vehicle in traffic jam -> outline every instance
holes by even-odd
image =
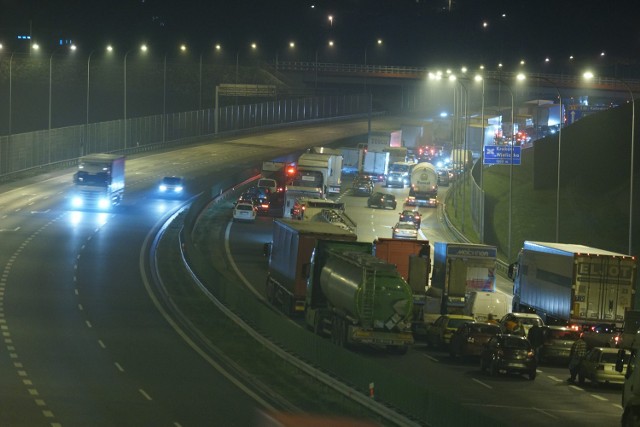
[[[419,211],[413,210],[403,210],[399,215],[399,222],[413,222],[416,228],[420,228],[421,222],[421,215]]]
[[[408,185],[409,181],[408,176],[397,172],[392,172],[387,175],[386,180],[386,187],[397,187],[404,188],[405,185]]]
[[[601,347],[595,347],[588,351],[581,363],[578,372],[578,378],[579,384],[584,384],[585,380],[589,380],[593,385],[597,385],[605,383],[619,384],[623,384],[625,380],[625,372],[627,368],[627,363],[624,363],[621,372],[616,371],[616,363],[619,350],[615,348]]]
[[[436,319],[436,321],[426,326],[424,333],[424,338],[427,344],[427,345],[441,348],[445,348],[450,344],[452,336],[456,330],[467,323],[473,323],[474,319],[470,316],[453,314],[448,314],[446,315],[442,315]],[[421,331],[416,331],[416,335],[421,335]]]
[[[552,326],[543,326],[542,331],[543,343],[538,349],[539,352],[538,357],[538,362],[547,361],[560,361],[568,363],[570,355],[571,348],[573,344],[580,337],[580,332],[567,327],[551,325]]]
[[[472,323],[466,323],[455,331],[451,337],[449,351],[450,357],[454,358],[459,357],[463,358],[478,357],[482,354],[483,345],[488,342],[491,337],[501,333],[500,327],[496,324],[480,322],[474,322]]]
[[[373,193],[374,189],[374,185],[371,179],[364,177],[357,177],[353,182],[352,186],[352,190],[355,195],[364,195],[369,196]]]
[[[252,202],[247,202],[243,201],[236,204],[233,209],[233,217],[234,221],[247,221],[251,222],[255,221],[257,214],[257,210]]]
[[[390,208],[396,210],[397,204],[395,196],[391,194],[387,194],[379,192],[374,192],[369,198],[367,202],[367,207],[372,208],[379,208],[383,209]]]
[[[444,186],[448,186],[450,183],[450,176],[448,171],[444,169],[440,169],[437,171],[438,175],[438,185]]]
[[[544,323],[540,317],[540,316],[534,313],[519,313],[515,312],[513,313],[508,313],[502,317],[499,322],[502,329],[503,333],[518,335],[525,337],[527,336],[530,329],[533,325],[544,326]]]
[[[480,358],[480,368],[482,372],[488,371],[493,376],[499,373],[510,373],[527,374],[530,380],[534,380],[536,376],[537,363],[534,351],[530,343],[526,338],[519,336],[507,334],[499,334],[490,338],[488,342],[483,347]]]
[[[414,240],[418,238],[418,230],[413,222],[399,222],[394,225],[392,232],[392,238],[397,239],[412,239]]]

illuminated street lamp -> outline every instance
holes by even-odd
[[[631,98],[632,114],[631,122],[630,167],[630,179],[629,202],[629,216],[628,239],[628,254],[632,256],[632,240],[633,218],[634,173],[634,156],[635,134],[635,98],[633,92],[627,82],[619,78],[615,77],[613,78],[622,83],[627,90]],[[582,75],[586,80],[590,80],[594,78],[593,72],[586,72]]]
[[[48,156],[48,162],[51,163],[51,138],[52,116],[52,59],[56,51],[55,49],[51,54],[49,60],[49,79],[48,114],[48,137],[49,141]],[[69,48],[70,51],[73,52],[77,49],[75,45],[70,45]]]
[[[367,72],[368,74],[367,65],[367,46],[365,46],[364,55],[364,93],[366,93],[367,79]],[[376,45],[380,47],[383,43],[383,39],[377,39],[376,41]]]
[[[127,55],[134,49],[131,49],[125,53],[124,58],[124,110],[123,115],[124,121],[123,125],[124,131],[124,149],[127,150]],[[140,47],[140,51],[144,53],[147,51],[147,46],[143,44]]]
[[[555,83],[547,78],[540,76],[535,76],[534,78],[542,80],[550,84],[556,91],[559,101],[560,116],[558,134],[558,148],[557,171],[556,207],[556,220],[555,243],[559,242],[559,233],[560,211],[560,188],[561,166],[561,155],[562,133],[562,129],[564,122],[564,118],[562,98],[559,90]],[[519,81],[523,81],[527,78],[523,73],[519,73],[515,78]]]

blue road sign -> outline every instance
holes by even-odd
[[[486,145],[484,148],[483,164],[488,165],[521,165],[521,146],[501,145]]]

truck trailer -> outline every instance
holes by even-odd
[[[317,188],[321,188],[324,196],[331,194],[339,194],[341,190],[342,164],[343,160],[342,155],[334,151],[320,150],[321,147],[316,147],[313,152],[303,153],[299,158],[297,164],[297,173],[293,181],[293,186],[303,186]]]
[[[413,322],[420,322],[422,313],[426,298],[426,292],[429,282],[429,275],[431,271],[431,265],[430,246],[429,241],[423,240],[416,240],[385,238],[378,238],[373,243],[373,254],[380,259],[396,266],[398,272],[403,279],[408,282],[412,292],[413,302]]]
[[[606,323],[615,324],[621,328],[624,321],[625,310],[633,309],[636,273],[636,261],[634,257],[601,249],[575,244],[552,243],[531,241],[525,241],[517,260],[509,269],[509,276],[514,282],[513,312],[534,311],[547,323],[558,323],[585,326]]]
[[[269,262],[266,286],[266,295],[269,302],[282,309],[284,313],[291,315],[304,312],[307,284],[311,255],[319,240],[344,241],[356,242],[357,234],[330,223],[307,221],[300,221],[284,219],[275,219],[273,225],[273,237],[269,251]]]
[[[359,242],[340,242],[319,240],[313,252],[306,296],[305,321],[314,332],[320,335],[329,336],[334,343],[341,346],[356,344],[383,346],[391,351],[404,354],[413,342],[411,323],[413,308],[411,289],[404,279],[399,275],[395,266],[377,258],[371,254],[371,244]]]
[[[434,248],[434,260],[430,294],[438,298],[440,302],[440,314],[462,314],[464,309],[467,297],[472,291],[495,292],[495,271],[497,251],[496,247],[481,244],[435,242]]]
[[[437,206],[438,180],[438,174],[435,167],[431,163],[425,162],[421,162],[414,167],[411,173],[411,184],[409,192],[409,196],[405,204],[409,206],[429,206],[433,207]]]
[[[121,155],[105,154],[91,154],[78,159],[78,170],[73,176],[74,187],[71,202],[73,208],[85,208],[106,210],[120,203],[123,198],[125,186],[125,157]]]
[[[384,181],[388,171],[389,163],[389,152],[376,152],[368,151],[364,153],[363,167],[361,173],[361,175],[369,177],[372,181],[377,182]]]

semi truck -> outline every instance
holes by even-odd
[[[436,169],[431,163],[425,162],[421,162],[414,167],[411,173],[411,184],[408,197],[405,204],[409,206],[424,206],[433,207],[437,206],[438,180],[438,174]]]
[[[604,323],[615,324],[622,328],[624,320],[625,310],[633,309],[634,287],[636,276],[636,259],[631,256],[577,244],[552,243],[533,241],[525,241],[516,262],[509,266],[509,276],[514,282],[513,312],[534,311],[547,323],[556,323],[587,326]]]
[[[78,159],[78,169],[73,176],[74,187],[71,202],[72,208],[85,208],[106,210],[120,203],[123,199],[125,186],[125,156],[102,153],[83,156]]]
[[[495,246],[479,244],[463,243],[437,242],[434,245],[434,256],[432,280],[428,293],[439,300],[439,314],[463,314],[466,300],[472,291],[495,292],[495,273],[497,250]]]
[[[305,323],[316,333],[323,336],[329,336],[334,343],[341,346],[348,346],[354,344],[383,346],[391,351],[404,354],[413,342],[411,327],[411,319],[413,308],[411,288],[399,274],[395,266],[377,258],[371,253],[372,247],[371,243],[355,242],[340,242],[325,240],[318,240],[312,256],[306,296]]]
[[[350,231],[329,223],[309,221],[300,221],[284,219],[275,219],[273,225],[273,236],[271,244],[267,251],[269,255],[269,262],[266,286],[266,294],[268,301],[288,315],[300,314],[304,311],[307,288],[307,281],[311,254],[319,240],[345,241],[353,242],[357,240],[357,235]]]
[[[322,188],[323,195],[332,194],[339,194],[341,190],[342,164],[342,155],[333,151],[321,150],[317,147],[314,152],[303,153],[299,158],[297,164],[297,172],[293,182],[293,186],[303,186],[317,188]]]
[[[397,270],[400,275],[410,286],[412,293],[414,307],[412,321],[415,322],[421,321],[420,315],[423,310],[426,298],[426,292],[429,282],[429,275],[431,271],[431,251],[429,241],[386,238],[379,238],[373,242],[373,254],[378,258],[396,266]]]
[[[384,180],[387,174],[389,163],[389,152],[377,152],[367,151],[364,155],[363,166],[361,174],[368,177],[375,182],[379,182]]]
[[[284,190],[283,201],[283,212],[282,216],[285,218],[294,218],[301,219],[303,213],[301,210],[303,200],[308,199],[323,199],[323,193],[321,188],[308,187],[304,186],[286,186]]]

